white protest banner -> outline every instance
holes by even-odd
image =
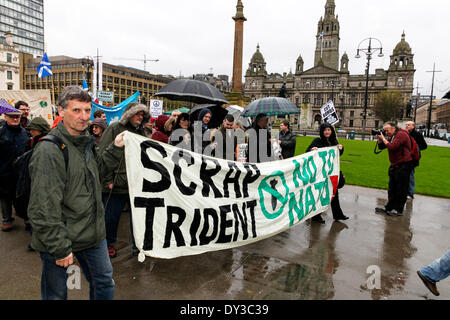
[[[257,164],[234,162],[205,156],[126,132],[124,137],[126,165],[132,213],[133,228],[136,246],[140,250],[139,261],[143,262],[146,256],[169,259],[190,255],[194,255],[246,245],[274,236],[327,210],[337,189],[340,169],[339,162],[339,153],[337,147],[325,148],[290,159],[280,161]]]
[[[163,101],[159,100],[150,100],[150,109],[151,117],[156,118],[163,114]]]
[[[10,90],[0,91],[0,99],[5,99],[10,105],[14,106],[17,102],[22,101],[26,102],[30,108],[30,118],[32,119],[37,117],[41,117],[45,119],[50,126],[53,124],[53,118],[52,111],[50,90]]]
[[[329,123],[327,124],[333,125],[337,124],[339,122],[339,118],[335,109],[334,103],[330,100],[329,102],[324,105],[321,109],[322,118],[324,123]]]

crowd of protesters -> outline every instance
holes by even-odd
[[[20,101],[15,106],[17,112],[6,113],[0,124],[0,200],[2,215],[2,232],[10,231],[13,227],[12,206],[17,216],[23,218],[27,230],[31,231],[31,243],[28,249],[39,251],[43,265],[42,278],[42,299],[67,299],[65,268],[73,264],[75,256],[91,285],[91,299],[112,299],[114,290],[111,259],[117,256],[115,245],[121,215],[125,208],[130,208],[123,138],[124,132],[128,131],[154,140],[181,148],[232,161],[259,163],[291,158],[295,156],[297,137],[291,130],[289,120],[281,121],[279,136],[272,138],[268,116],[264,114],[257,115],[251,127],[246,128],[229,113],[218,128],[211,128],[210,123],[215,114],[208,108],[203,108],[194,120],[189,113],[173,112],[171,116],[162,115],[155,119],[151,119],[148,106],[133,102],[128,105],[120,121],[107,125],[105,112],[96,111],[91,122],[91,97],[79,87],[67,87],[58,99],[59,116],[51,128],[43,118],[28,119],[31,110],[26,102]],[[411,137],[417,140],[420,150],[426,150],[426,142],[414,131],[414,123],[407,123],[407,130],[400,129],[394,124],[386,124],[378,142],[380,149],[388,149],[390,160],[388,202],[385,208],[377,208],[377,212],[385,213],[392,216],[401,216],[407,196],[414,197],[414,165],[411,159]],[[34,150],[28,166],[32,190],[27,199],[17,198],[16,185],[20,174],[15,161],[28,150]],[[315,151],[327,147],[337,146],[340,154],[344,154],[344,148],[338,141],[334,127],[324,123],[320,128],[320,137],[314,140],[305,152]],[[338,190],[331,203],[334,220],[347,220],[339,204]],[[61,140],[67,150],[68,162],[55,144],[41,139],[49,134]],[[130,234],[133,256],[139,252],[134,242],[132,222],[130,217]],[[277,159],[274,154],[274,145],[281,146],[281,156]],[[313,218],[312,222],[325,223],[320,214]]]

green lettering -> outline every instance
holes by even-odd
[[[308,160],[304,158],[303,161],[303,174],[301,173],[301,169],[302,169],[299,163],[295,160],[292,161],[295,165],[295,169],[293,172],[293,180],[296,188],[297,188],[301,187],[298,181],[298,177],[303,183],[303,185],[307,185],[310,179],[310,177],[306,169]]]
[[[322,206],[326,206],[330,204],[330,196],[328,180],[330,179],[326,179],[325,181],[315,184],[315,189],[319,191],[319,198]],[[324,191],[325,189],[325,193]]]
[[[315,183],[316,179],[317,172],[317,168],[314,162],[314,160],[313,156],[310,156],[308,159],[307,169],[310,175],[310,183]],[[311,163],[314,170],[314,175],[312,172],[310,166]]]
[[[330,176],[334,169],[334,160],[336,157],[335,149],[331,149],[329,152],[329,154],[328,165],[330,169],[328,173]]]
[[[314,196],[312,190],[312,186],[310,186],[306,189],[305,204],[305,210],[306,214],[308,214],[316,210],[316,205],[315,207],[316,200],[315,202]],[[311,211],[310,209],[311,206]]]
[[[292,193],[288,196],[290,197],[289,202],[289,208],[290,226],[294,226],[294,216],[293,211],[295,211],[297,215],[297,217],[299,221],[303,219],[305,215],[304,207],[303,202],[303,197],[304,189],[300,190],[300,198],[298,202],[297,201],[294,193]]]
[[[325,151],[323,152],[319,152],[319,155],[322,160],[323,164],[322,171],[323,177],[325,178],[327,177],[326,166],[328,153]]]

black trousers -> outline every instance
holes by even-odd
[[[339,197],[339,192],[338,189],[334,198],[331,203],[331,207],[333,216],[333,219],[339,219],[345,216],[340,206]],[[321,214],[318,215],[312,218],[312,221],[318,221],[322,219]]]
[[[412,165],[411,161],[406,163],[403,163],[395,167],[391,166],[389,169],[389,180],[388,199],[388,203],[386,206],[386,210],[395,210],[400,213],[403,213],[405,202],[406,204],[409,187],[410,177],[412,169]]]

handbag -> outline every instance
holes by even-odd
[[[344,187],[345,183],[345,177],[342,172],[341,170],[340,172],[339,181],[338,185],[338,189],[340,189]]]

